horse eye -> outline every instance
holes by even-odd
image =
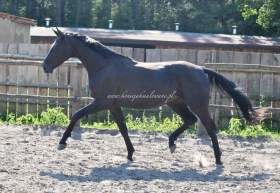
[[[65,37],[63,36],[61,37],[60,37],[56,40],[59,42],[60,42],[64,41]]]

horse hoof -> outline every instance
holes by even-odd
[[[174,145],[172,145],[168,148],[170,148],[170,152],[173,153],[175,152],[176,147],[175,143]]]
[[[58,150],[62,150],[66,148],[67,144],[59,144],[57,148]]]
[[[132,162],[133,160],[132,156],[127,156],[127,159]]]

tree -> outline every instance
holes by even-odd
[[[271,35],[276,34],[274,35],[279,35],[280,33],[280,12],[279,14],[280,6],[280,2],[277,0],[268,0],[259,8],[259,12],[258,17],[256,22],[264,29],[265,29],[268,34]]]
[[[65,4],[65,0],[56,0],[56,21],[58,26],[63,26],[64,24],[65,10],[64,12]]]
[[[243,1],[239,0],[238,1],[239,6],[238,7],[245,22],[259,29],[260,30],[256,30],[258,35],[259,34],[263,35],[276,36],[280,35],[280,12],[279,14],[280,6],[280,1],[278,0],[247,0]]]
[[[65,6],[65,25],[72,27],[93,27],[93,5],[94,1],[90,0],[77,1],[75,0],[67,0]]]
[[[280,0],[84,0],[80,1],[74,0],[0,0],[0,11],[6,12],[21,16],[32,18],[37,20],[38,25],[45,25],[45,18],[49,16],[52,20],[51,25],[78,27],[89,27],[108,28],[108,20],[114,19],[114,28],[123,29],[144,29],[167,30],[174,30],[174,23],[179,22],[181,31],[208,33],[232,33],[232,25],[238,25],[238,33],[246,35],[263,35],[276,36],[280,34]]]
[[[96,27],[103,28],[107,28],[108,26],[108,20],[112,19],[111,15],[112,7],[112,1],[110,0],[97,0],[95,3],[95,8],[94,10],[96,15],[95,19],[96,18],[94,22]]]

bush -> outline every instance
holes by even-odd
[[[231,118],[229,124],[227,131],[227,134],[235,136],[236,135],[240,134],[240,132],[244,129],[245,125],[244,127],[244,123],[241,119],[235,118]]]
[[[266,130],[267,129],[264,123],[262,123],[255,125],[248,125],[241,119],[235,118],[231,118],[229,123],[229,127],[227,129],[223,131],[224,134],[232,136],[252,137],[263,136],[270,136],[273,134]]]
[[[68,118],[63,112],[63,108],[59,107],[55,107],[57,108],[51,108],[47,109],[47,111],[42,112],[40,116],[40,124],[47,125],[52,125],[63,126],[68,124],[69,123],[69,119]]]
[[[126,117],[127,128],[133,129],[147,131],[157,131],[162,132],[169,133],[173,131],[178,128],[181,124],[181,118],[177,115],[175,115],[171,118],[165,118],[161,121],[158,121],[155,116],[150,116],[148,117],[144,115],[143,114],[141,118],[138,117],[134,118],[133,115],[129,114]]]
[[[38,121],[36,117],[35,117],[31,114],[27,114],[22,116],[18,118],[17,118],[16,122],[20,124],[29,125],[36,124]]]
[[[2,115],[0,118],[1,118],[0,122],[2,122],[10,124],[14,124],[33,125],[52,125],[63,126],[68,124],[69,123],[69,119],[68,118],[63,112],[63,108],[57,107],[55,108],[50,108],[45,111],[43,111],[39,117],[40,118],[35,117],[34,115],[30,114],[23,115],[17,118],[15,114],[13,113],[9,113],[8,115],[4,116]]]
[[[9,113],[6,118],[6,122],[10,124],[15,124],[16,122],[16,115],[13,113]]]
[[[8,115],[0,114],[0,123],[2,122],[10,124],[39,125],[49,125],[64,126],[68,124],[69,120],[67,116],[63,113],[63,108],[57,107],[55,108],[50,108],[43,112],[41,114],[38,118],[31,114],[27,114],[17,118],[14,113],[9,113]],[[127,114],[125,118],[126,122],[128,128],[134,130],[148,131],[170,133],[176,129],[181,126],[182,122],[181,118],[175,114],[169,118],[168,117],[158,120],[157,121],[156,116],[147,116],[144,114],[141,116],[135,117],[131,114]],[[228,127],[222,130],[222,134],[230,136],[255,137],[263,136],[268,137],[279,138],[278,130],[273,129],[270,120],[257,125],[248,125],[241,119],[232,117],[230,121]],[[89,128],[104,128],[117,129],[116,123],[112,121],[104,121],[102,122],[99,121],[91,123],[82,121],[82,126]],[[196,132],[195,128],[192,126],[186,130],[190,134],[195,134]]]

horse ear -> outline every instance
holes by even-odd
[[[65,34],[56,27],[57,33],[58,31],[59,36],[63,36]]]
[[[55,36],[59,36],[58,32],[54,29],[51,30],[57,35]]]
[[[65,34],[56,27],[55,29],[52,29],[58,38],[59,37],[60,37],[64,35]]]

